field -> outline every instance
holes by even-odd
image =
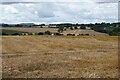
[[[58,31],[58,28],[37,28],[39,27],[31,28],[27,28],[23,27],[25,28],[15,27],[4,27],[0,29],[10,30],[21,31],[27,32],[36,33],[48,31],[55,33]],[[71,34],[75,34],[76,36],[80,34],[89,34],[91,36],[108,36],[108,34],[104,33],[97,32],[93,30],[89,29],[84,29],[86,30],[81,29],[77,29],[75,30],[71,30],[63,31],[63,35]]]
[[[2,69],[3,73],[2,74],[3,78],[30,78],[60,78],[68,78],[66,77],[73,78],[118,78],[118,37],[112,36],[68,36],[40,36],[3,36],[2,39],[2,59],[3,59],[2,63],[3,67]]]
[[[57,32],[59,30],[56,28],[36,28],[38,27],[32,28],[28,28],[22,27],[24,28],[16,27],[4,27],[0,28],[0,29],[13,30],[17,31],[30,32],[35,33],[44,32],[48,30],[48,31],[53,32]]]
[[[0,35],[12,35],[19,34],[17,35],[24,33],[33,34],[29,32],[26,32],[20,31],[12,30],[0,29]]]
[[[89,29],[84,29],[86,30],[82,29],[79,30],[80,29],[78,29],[76,30],[72,30],[64,31],[63,33],[64,35],[71,34],[79,35],[80,34],[89,34],[89,36],[110,36],[108,34],[104,33],[97,32],[93,30]]]

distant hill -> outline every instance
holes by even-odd
[[[19,25],[25,26],[29,26],[27,27],[31,26],[34,26],[36,24],[32,23],[22,23]]]

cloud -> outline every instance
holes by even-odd
[[[28,0],[31,2],[25,2],[25,0],[21,0],[21,2],[17,0],[6,0],[6,2],[12,1],[10,2],[12,3],[5,5],[0,5],[1,9],[0,10],[1,11],[3,15],[0,15],[0,21],[6,23],[14,23],[27,22],[46,23],[57,23],[64,22],[81,23],[87,23],[104,22],[117,22],[118,14],[118,7],[117,3],[109,3],[99,4],[96,2],[94,2],[98,0],[93,0],[91,3],[91,0],[86,0],[89,2],[45,2],[41,3],[41,2],[36,3],[32,3],[32,2],[36,2],[39,0]],[[18,1],[18,3],[14,3],[17,1]],[[52,0],[50,1],[55,1],[53,0]],[[61,0],[63,1],[65,0]],[[77,1],[79,0],[75,0]],[[82,1],[84,0],[80,0]]]
[[[118,3],[120,1],[118,0],[4,0],[1,2],[5,3],[9,3],[10,1],[12,5],[12,1],[14,5],[14,1],[16,3],[17,2],[22,3],[26,3],[29,2],[27,3],[36,2],[90,2],[88,3],[92,2],[96,2],[105,3],[103,2],[108,3],[106,2],[111,3]]]
[[[32,3],[36,4],[38,2],[3,2],[0,4],[4,5],[17,4],[22,3],[23,4],[27,4]]]

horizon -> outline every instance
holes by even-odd
[[[46,24],[44,23],[40,23],[28,22],[23,22],[21,23],[0,23],[1,24],[14,24],[12,25],[19,24],[38,24],[36,25],[42,24]],[[95,23],[74,23],[66,22],[63,22],[59,23],[50,23],[45,25],[54,24],[97,24]],[[97,22],[99,24],[103,23],[107,24],[109,22],[99,22],[101,23]],[[120,23],[120,22],[112,22],[110,23],[108,24],[119,23]]]

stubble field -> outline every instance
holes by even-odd
[[[2,39],[2,69],[3,73],[2,74],[3,78],[64,78],[68,78],[66,77],[73,78],[118,78],[118,37],[110,36],[75,36],[71,37],[63,36],[3,36]]]

